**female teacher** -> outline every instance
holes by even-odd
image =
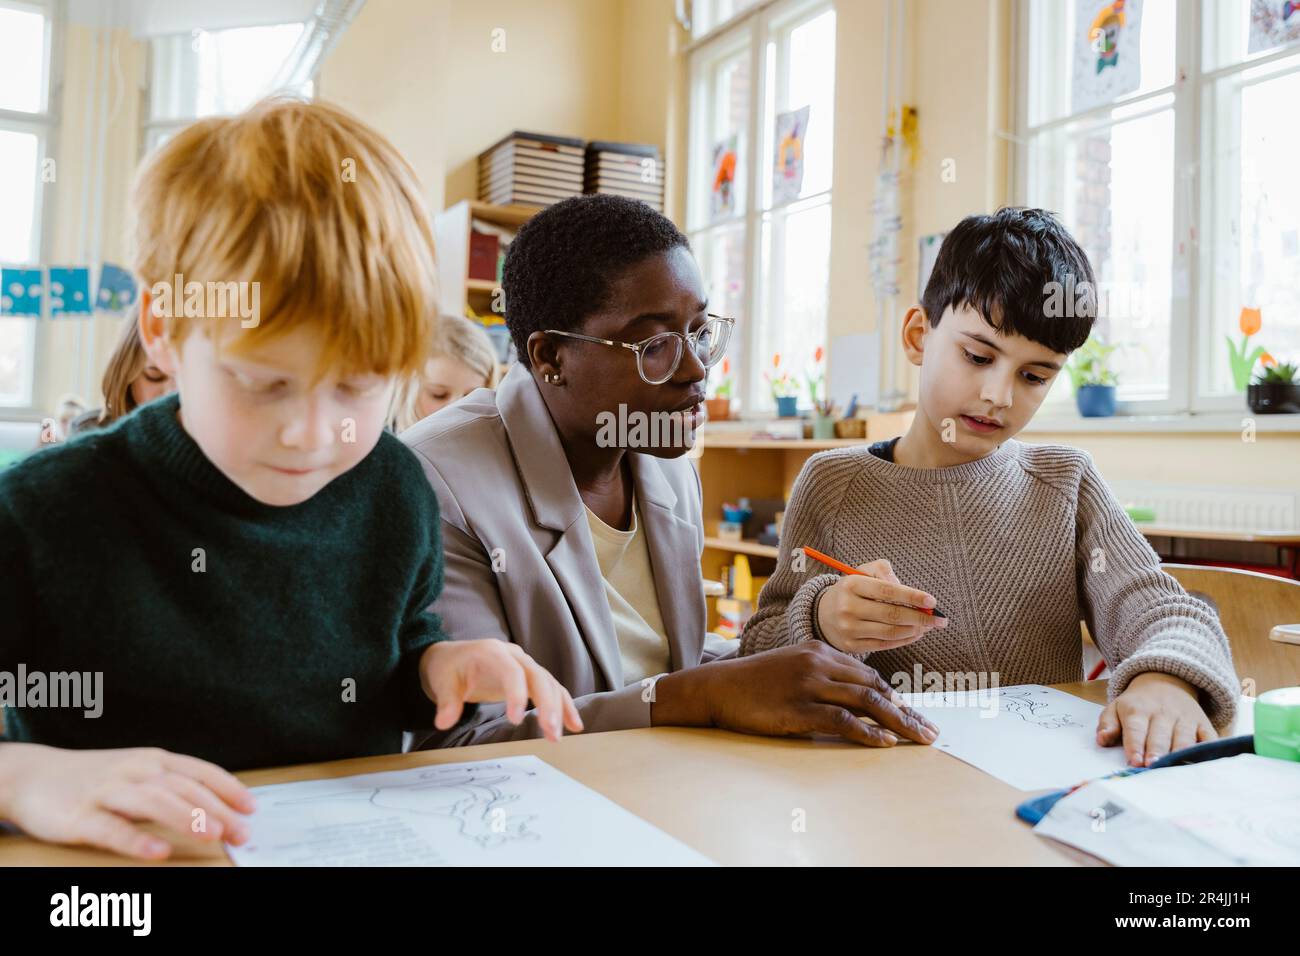
[[[661,725],[710,726],[770,735],[833,734],[870,746],[891,746],[902,736],[924,744],[934,740],[935,729],[917,713],[890,703],[891,688],[872,668],[818,640],[741,659],[721,659],[722,640],[707,635],[700,562],[703,543],[700,484],[683,439],[701,419],[707,370],[723,357],[734,320],[709,314],[700,273],[685,238],[669,220],[639,202],[609,195],[572,198],[541,211],[524,225],[509,247],[503,277],[507,322],[519,359],[496,391],[481,389],[419,423],[400,436],[416,452],[439,499],[445,563],[445,585],[433,608],[455,639],[499,637],[520,646],[570,690],[588,732]],[[497,705],[479,705],[467,720],[424,741],[423,746],[464,745],[542,735],[533,710],[516,726]]]

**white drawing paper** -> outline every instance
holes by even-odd
[[[251,837],[244,846],[226,848],[233,861],[240,866],[621,866],[708,866],[710,860],[532,755],[491,760],[422,766],[410,769],[252,788],[259,806],[251,818]]]
[[[876,406],[880,379],[880,332],[876,331],[867,333],[854,333],[834,337],[829,352],[834,357],[829,369],[827,394],[842,414],[846,412],[855,395],[859,409]]]
[[[900,696],[939,727],[940,734],[933,746],[1017,788],[1026,791],[1063,788],[1125,769],[1126,761],[1122,747],[1100,747],[1094,739],[1102,706],[1043,685],[1019,685],[981,690],[907,693]]]
[[[1116,865],[1176,866],[1300,865],[1300,763],[1246,754],[1194,764],[1165,768],[1090,783],[1060,800],[1035,828],[1037,834],[1074,846]]]

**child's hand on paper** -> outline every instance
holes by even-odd
[[[249,828],[240,815],[254,812],[253,794],[230,773],[207,761],[154,748],[95,750],[69,750],[33,744],[13,743],[0,745],[3,755],[3,779],[11,785],[0,789],[0,819],[8,819],[32,837],[49,842],[89,845],[141,860],[160,860],[169,856],[174,846],[167,839],[147,832],[135,824],[143,822],[159,825],[166,835],[211,842],[219,840],[238,845],[248,840]]]
[[[1197,689],[1179,678],[1158,672],[1146,672],[1132,678],[1123,692],[1102,711],[1097,728],[1097,742],[1103,746],[1114,746],[1122,740],[1129,765],[1136,767],[1146,766],[1168,753],[1205,741],[1217,739],[1217,733],[1198,702]]]
[[[571,695],[555,678],[515,644],[495,639],[462,641],[444,641],[433,644],[424,653],[421,660],[421,679],[425,692],[437,705],[435,728],[447,731],[459,721],[466,702],[506,701],[506,715],[517,725],[524,719],[530,698],[537,711],[538,721],[547,740],[556,741],[563,735],[561,725],[574,733],[582,732],[583,725]]]
[[[864,575],[846,575],[820,594],[816,607],[817,623],[823,638],[838,650],[854,654],[890,649],[911,643],[935,628],[947,626],[947,618],[929,616],[916,607],[935,608],[937,600],[928,593],[902,585],[887,560],[882,559],[857,566]]]

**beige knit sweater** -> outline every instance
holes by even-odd
[[[815,618],[818,595],[840,577],[806,556],[799,572],[791,552],[807,545],[853,565],[886,558],[903,584],[931,592],[951,623],[902,648],[859,655],[896,687],[902,671],[914,682],[916,664],[925,672],[979,674],[999,686],[1083,680],[1080,620],[1084,620],[1113,672],[1108,691],[1112,700],[1135,675],[1151,670],[1174,675],[1201,689],[1201,703],[1216,728],[1231,722],[1240,693],[1226,636],[1210,606],[1188,595],[1159,565],[1159,559],[1112,494],[1086,452],[1065,446],[1029,445],[1010,439],[984,459],[945,469],[913,469],[872,456],[865,447],[819,453],[805,463],[784,516],[777,570],[760,593],[759,607],[742,632],[741,655],[821,637]]]

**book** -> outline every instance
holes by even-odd
[[[663,164],[658,147],[651,144],[623,143],[600,141],[593,141],[587,145],[585,156],[584,191],[589,194],[611,194],[641,200],[660,210],[663,206],[664,188]]]
[[[480,199],[491,203],[545,206],[583,192],[584,143],[579,139],[515,130],[480,154],[478,158],[478,190]]]

